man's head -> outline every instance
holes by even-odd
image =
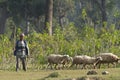
[[[20,40],[23,40],[25,35],[24,34],[23,32],[21,35],[20,33]]]

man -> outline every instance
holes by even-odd
[[[22,66],[24,71],[26,71],[26,57],[28,56],[29,52],[28,46],[26,41],[24,39],[24,34],[22,34],[24,33],[20,34],[20,40],[17,41],[15,47],[14,55],[16,56],[16,71],[18,71],[19,67],[19,60],[23,61],[22,62]]]

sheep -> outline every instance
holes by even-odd
[[[71,66],[69,64],[73,62],[73,58],[71,57],[67,57],[69,58],[64,59],[64,61],[62,61],[62,64],[64,68],[69,68]]]
[[[84,69],[87,64],[92,64],[94,68],[96,67],[96,63],[97,63],[103,59],[100,57],[96,57],[84,56],[83,59],[84,57],[83,63],[83,67]]]
[[[91,57],[86,55],[82,55],[80,56],[76,56],[73,58],[73,62],[71,66],[76,65],[76,66],[82,64],[83,64],[83,65],[82,69],[86,68],[86,65],[91,64],[94,66],[95,69],[95,64],[99,62],[99,61],[103,59],[100,57],[98,57],[94,58],[96,57]]]
[[[51,65],[51,69],[52,67],[52,65],[55,64],[55,69],[57,65],[61,64],[65,64],[66,60],[68,60],[69,56],[70,55],[66,55],[54,54],[50,54],[47,58],[48,62],[48,66],[47,67]]]
[[[101,64],[108,64],[108,69],[109,67],[109,65],[110,63],[114,65],[115,66],[117,62],[118,64],[118,62],[120,59],[118,56],[112,53],[101,53],[95,56],[98,57],[102,57],[102,60],[95,64],[99,66],[97,67],[100,68]]]
[[[63,55],[61,56],[66,56],[66,58],[64,58],[61,62],[61,68],[68,68],[70,63],[74,60],[71,59],[73,58],[68,55]]]
[[[81,64],[84,64],[81,62],[85,59],[82,58],[84,57],[79,55],[78,56],[74,56],[73,59],[71,67],[74,65],[76,65],[76,67]]]

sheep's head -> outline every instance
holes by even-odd
[[[63,55],[64,60],[65,59],[69,59],[69,55]]]
[[[98,56],[100,57],[96,57],[96,60],[102,61],[103,60],[102,57]]]
[[[62,59],[61,62],[63,64],[65,64],[69,59],[69,55],[63,55],[61,59]]]

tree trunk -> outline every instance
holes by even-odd
[[[106,22],[107,20],[106,7],[106,0],[101,0],[101,4],[102,10],[101,8],[102,18],[102,22]]]
[[[46,0],[46,12],[45,21],[45,25],[44,29],[50,34],[48,35],[52,35],[52,24],[53,10],[53,0]]]
[[[5,4],[0,4],[0,34],[4,34],[5,32],[6,27],[5,26],[6,21],[8,17],[8,13],[7,8]]]
[[[94,0],[94,1],[98,6],[100,10],[101,14],[102,20],[101,19],[103,27],[105,26],[104,23],[105,22],[107,22],[107,18],[106,9],[106,0],[99,0],[101,1],[97,0]]]

